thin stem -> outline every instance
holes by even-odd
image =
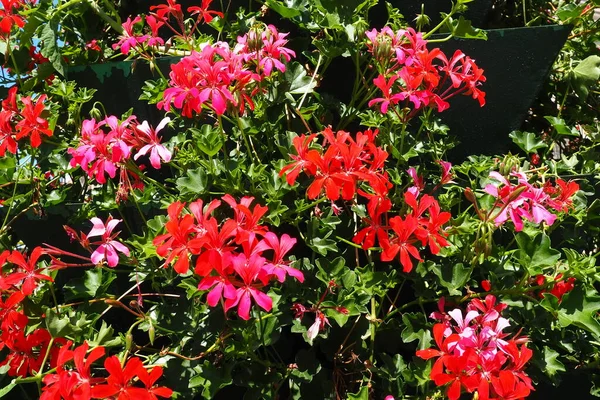
[[[11,201],[7,210],[7,213],[5,217],[1,227],[0,228],[0,233],[3,232],[7,224],[9,216],[15,202],[14,198],[16,195],[17,186],[19,186],[15,183],[18,182],[20,178],[20,176],[22,169],[20,165],[21,164],[17,164],[18,171],[17,172],[17,180],[16,178],[11,198]]]
[[[322,53],[320,53],[319,56],[315,69],[312,75],[311,74],[311,79],[309,85],[310,86],[312,85],[318,72],[322,59]],[[302,107],[304,101],[309,92],[305,91],[301,99],[297,108],[298,108],[299,111]]]
[[[452,9],[441,22],[437,25],[431,30],[423,35],[423,39],[426,39],[446,24],[446,23],[451,17],[455,12],[455,7],[452,8]]]

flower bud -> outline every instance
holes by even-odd
[[[155,336],[155,329],[151,321],[149,319],[149,328],[148,332],[150,344],[152,345],[154,344]]]
[[[103,119],[102,113],[100,109],[99,109],[94,106],[90,111],[90,115],[93,119],[97,121]]]
[[[478,203],[477,202],[476,198],[472,190],[472,189],[467,187],[464,191],[464,194],[468,201],[469,201],[474,204]]]
[[[125,343],[125,350],[128,351],[130,350],[133,342],[133,336],[131,332],[128,332],[126,336]]]

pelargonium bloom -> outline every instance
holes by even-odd
[[[87,238],[100,236],[101,240],[90,244],[101,244],[91,255],[91,261],[98,266],[105,259],[109,267],[115,267],[118,263],[119,259],[118,252],[122,253],[127,256],[129,256],[130,252],[128,248],[117,240],[115,240],[120,232],[113,233],[114,228],[122,221],[119,219],[113,219],[110,215],[105,224],[100,218],[95,217],[90,220],[94,225],[91,231],[88,233]]]
[[[136,138],[142,146],[134,156],[134,160],[136,160],[140,157],[147,154],[150,150],[150,161],[152,166],[156,169],[160,169],[161,162],[166,163],[170,162],[172,155],[170,151],[165,146],[160,143],[160,139],[157,134],[171,121],[169,117],[165,117],[154,130],[145,120],[142,124],[135,126]]]

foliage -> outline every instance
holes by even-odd
[[[0,115],[0,398],[20,393],[27,398],[58,399],[257,398],[476,398],[519,399],[541,393],[578,373],[597,383],[600,333],[597,259],[599,246],[597,185],[599,166],[597,2],[523,1],[524,12],[496,6],[510,24],[573,24],[572,32],[522,129],[505,134],[514,144],[514,153],[447,161],[459,133],[438,118],[461,97],[484,108],[486,88],[497,85],[468,53],[445,54],[436,43],[452,40],[486,40],[486,33],[464,18],[473,1],[455,1],[434,25],[423,9],[413,22],[391,4],[374,0],[270,0],[259,2],[168,1],[137,9],[127,2],[6,0],[0,10],[0,59],[5,87]],[[99,84],[78,77],[81,70],[94,72]],[[387,15],[384,27],[373,21]]]

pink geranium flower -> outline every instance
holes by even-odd
[[[155,129],[150,126],[147,121],[145,121],[135,127],[135,134],[137,140],[142,146],[134,156],[134,160],[136,160],[140,157],[145,155],[150,151],[150,161],[152,166],[156,169],[161,169],[161,159],[163,163],[167,163],[171,160],[172,154],[165,146],[161,144],[158,134],[171,120],[166,116]]]
[[[266,259],[256,254],[252,255],[249,259],[243,253],[231,259],[235,271],[242,279],[244,283],[237,288],[236,298],[232,299],[227,299],[225,303],[225,311],[237,306],[238,316],[247,321],[250,317],[251,300],[253,299],[259,307],[268,312],[272,310],[272,299],[266,294],[256,288],[256,282],[260,273],[265,266]]]
[[[127,55],[131,48],[135,47],[139,44],[144,43],[148,39],[148,35],[141,36],[137,35],[134,31],[134,25],[142,21],[140,16],[136,16],[133,21],[129,18],[122,24],[123,30],[123,34],[119,38],[119,42],[112,45],[113,50],[120,49],[122,54]]]
[[[105,224],[100,218],[95,217],[90,219],[93,224],[92,230],[88,233],[87,238],[98,236],[100,236],[101,240],[90,244],[99,244],[99,247],[91,254],[91,261],[95,264],[99,264],[105,259],[109,267],[115,267],[118,263],[119,259],[118,252],[122,253],[127,256],[131,255],[129,249],[124,245],[116,240],[115,240],[120,232],[113,233],[114,228],[122,221],[119,219],[113,219],[110,215]]]

